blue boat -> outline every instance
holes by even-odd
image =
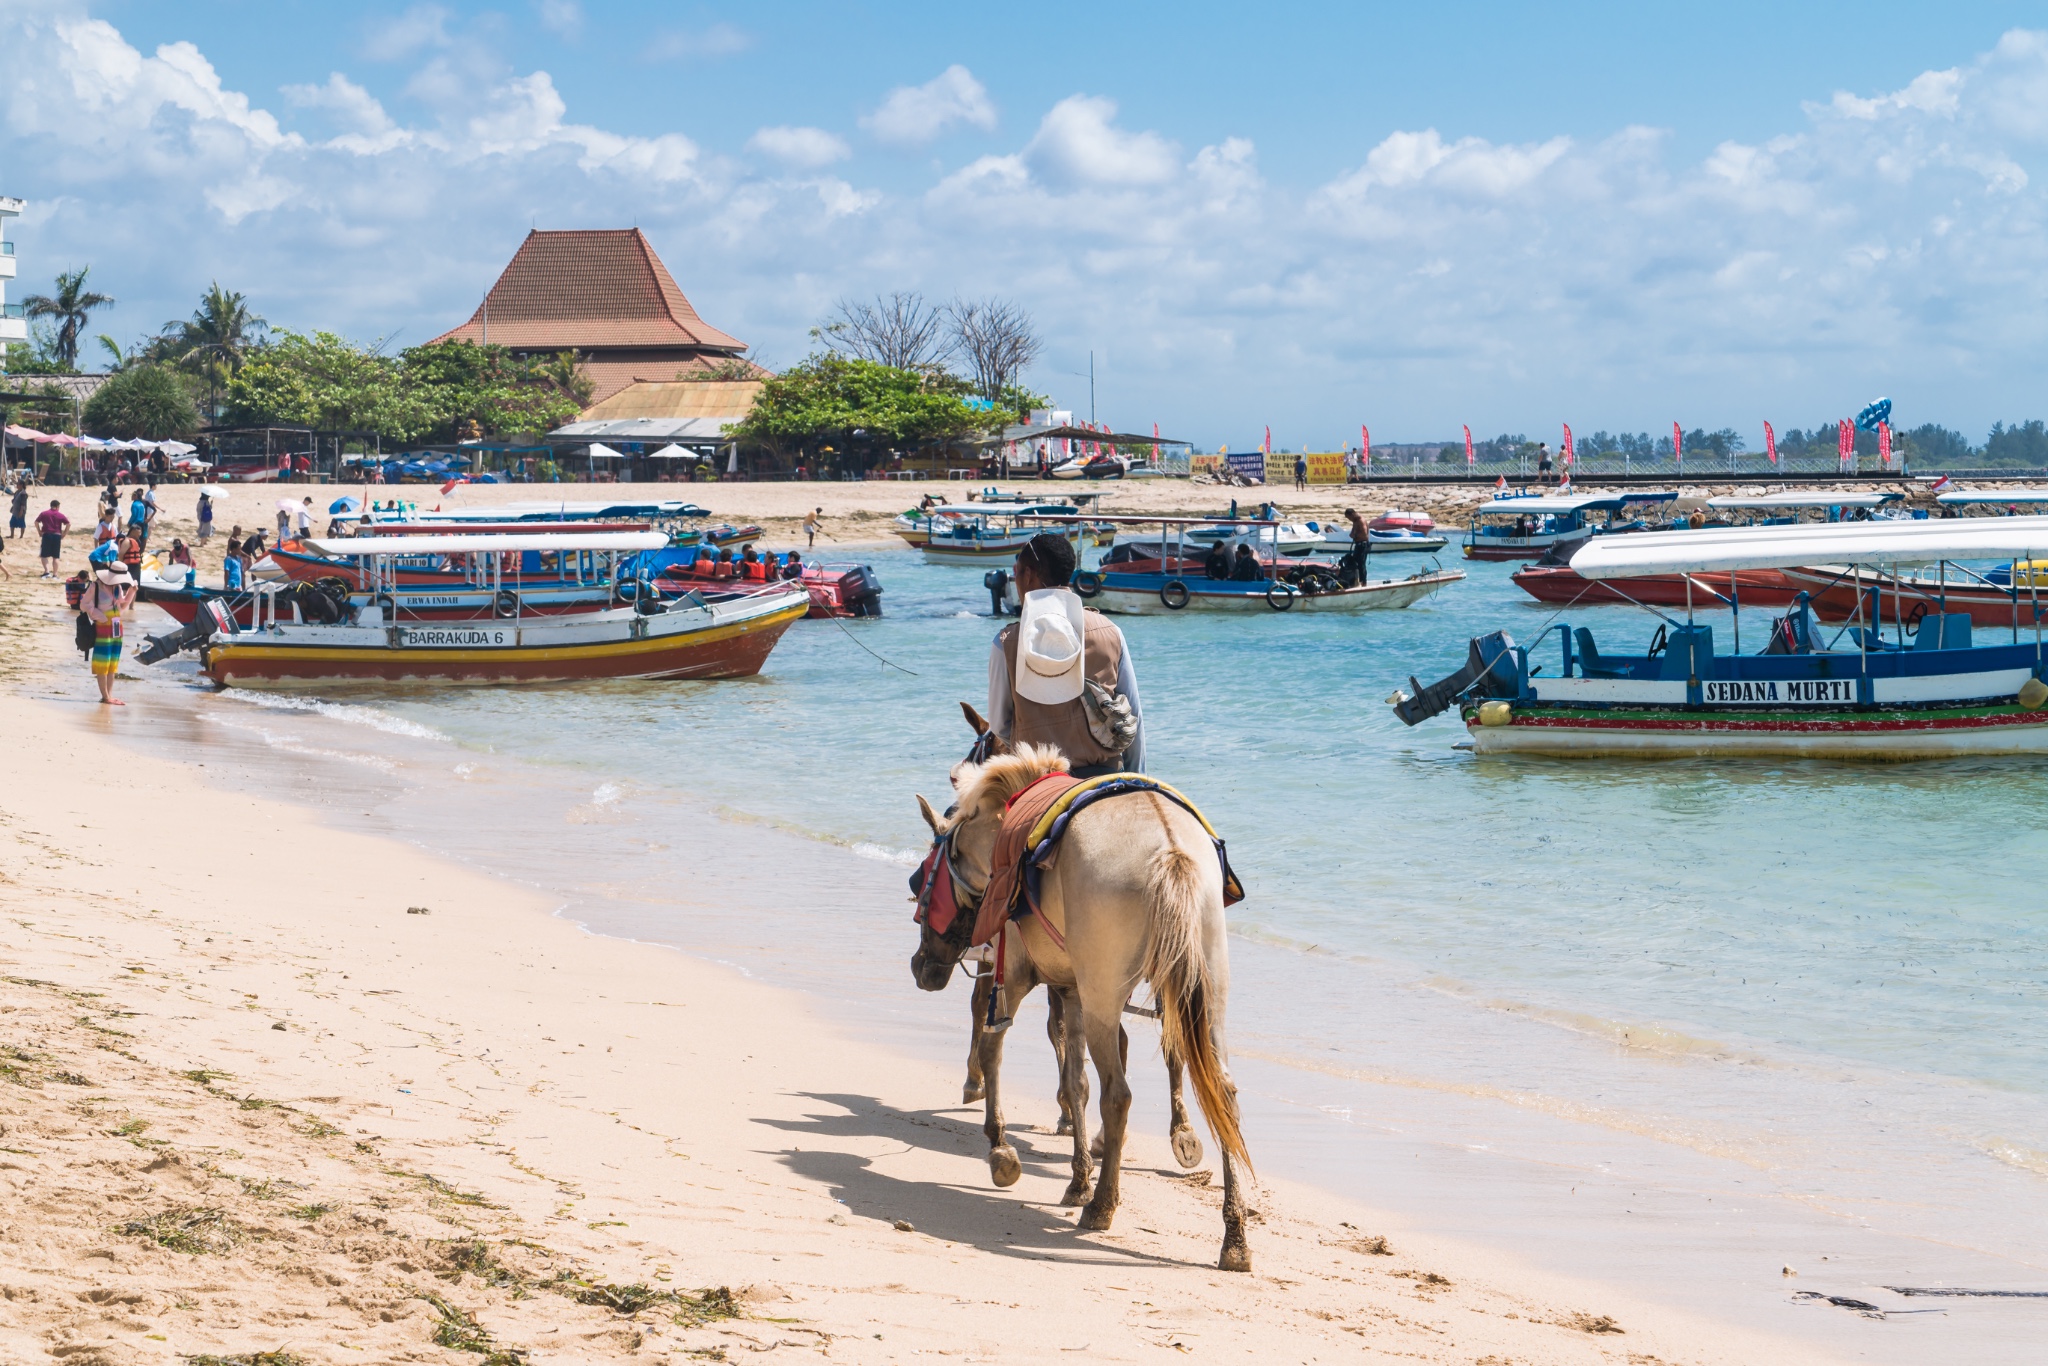
[[[2048,517],[1903,520],[1693,530],[1598,538],[1577,553],[1572,568],[1593,581],[1645,575],[1680,576],[1698,588],[1697,607],[1734,607],[1733,654],[1716,654],[1713,625],[1664,616],[1641,654],[1608,653],[1587,629],[1559,621],[1528,647],[1499,631],[1469,641],[1465,666],[1440,682],[1390,697],[1399,718],[1410,726],[1457,705],[1479,754],[1526,753],[1567,756],[1746,755],[1892,759],[2048,752],[2048,670],[2044,670],[2040,590],[2030,586],[2024,606],[2032,633],[1996,643],[1975,644],[1969,613],[1938,610],[1904,619],[1875,585],[1860,598],[1853,619],[1833,631],[1821,623],[1805,593],[1751,637],[1762,649],[1741,653],[1741,607],[1691,575],[1818,565],[1877,568],[1896,578],[1900,567],[2032,558],[2048,548]]]
[[[1464,543],[1464,554],[1467,559],[1490,561],[1529,561],[1542,557],[1554,547],[1568,547],[1600,533],[1640,530],[1646,525],[1641,520],[1622,515],[1631,508],[1670,503],[1679,496],[1675,491],[1638,491],[1608,494],[1515,494],[1490,500],[1473,510]]]

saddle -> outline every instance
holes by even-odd
[[[1194,804],[1165,783],[1137,774],[1124,773],[1083,780],[1063,772],[1046,775],[1013,796],[1007,803],[993,853],[991,878],[978,908],[971,944],[991,943],[1004,924],[1038,909],[1039,887],[1044,869],[1051,864],[1073,815],[1097,801],[1141,791],[1152,791],[1188,811],[1200,822],[1214,844],[1222,868],[1225,906],[1243,900],[1244,891],[1228,862],[1225,844]]]

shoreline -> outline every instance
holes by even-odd
[[[1665,1360],[1771,1359],[1776,1360],[1825,1359],[1825,1350],[1813,1344],[1757,1335],[1752,1330],[1722,1321],[1702,1319],[1645,1301],[1621,1288],[1535,1272],[1526,1263],[1526,1256],[1501,1256],[1498,1251],[1429,1234],[1426,1221],[1390,1215],[1387,1211],[1346,1203],[1321,1189],[1310,1189],[1275,1181],[1269,1187],[1273,1208],[1267,1216],[1291,1231],[1286,1235],[1299,1242],[1302,1228],[1315,1229],[1315,1247],[1325,1247],[1333,1237],[1341,1243],[1344,1223],[1392,1234],[1398,1254],[1394,1263],[1382,1263],[1377,1259],[1362,1259],[1358,1265],[1347,1265],[1348,1273],[1362,1274],[1369,1290],[1386,1290],[1394,1299],[1349,1299],[1350,1314],[1376,1323],[1373,1334],[1363,1335],[1365,1344],[1391,1351],[1422,1352],[1426,1359],[1471,1360],[1474,1353],[1497,1347],[1519,1359],[1553,1360],[1606,1359],[1621,1349],[1634,1354],[1653,1350],[1671,1353]],[[836,1074],[848,1066],[881,1067],[884,1060],[909,1082],[902,1087],[905,1093],[879,1123],[893,1138],[907,1124],[911,1133],[938,1126],[949,1131],[953,1144],[945,1156],[939,1178],[954,1184],[963,1197],[975,1197],[972,1207],[994,1215],[993,1223],[1014,1217],[1013,1204],[1044,1213],[1042,1204],[1025,1205],[1026,1189],[1005,1194],[989,1191],[979,1160],[978,1106],[973,1112],[943,1105],[958,1094],[958,1068],[900,1054],[878,1062],[871,1050],[841,1037],[840,1044],[860,1063],[844,1062],[835,1054],[834,1065],[818,1064],[824,1074]],[[1201,1257],[1193,1255],[1209,1232],[1202,1211],[1176,1210],[1171,1202],[1177,1195],[1186,1193],[1167,1167],[1155,1180],[1140,1181],[1133,1177],[1131,1201],[1119,1217],[1117,1230],[1105,1239],[1076,1238],[1070,1227],[1062,1229],[1057,1223],[1041,1221],[1040,1236],[1046,1241],[1043,1255],[1057,1259],[1070,1276],[1091,1251],[1099,1253],[1098,1241],[1114,1247],[1128,1234],[1134,1218],[1146,1227],[1175,1235],[1178,1265],[1173,1271],[1189,1283],[1177,1288],[1192,1290],[1195,1282],[1212,1283],[1220,1278],[1212,1271],[1205,1274]],[[1468,1290],[1483,1297],[1478,1303],[1465,1302],[1456,1306],[1475,1313],[1484,1313],[1491,1302],[1497,1322],[1484,1324],[1484,1331],[1464,1332],[1476,1321],[1463,1314],[1456,1315],[1459,1331],[1451,1332],[1449,1343],[1445,1339],[1446,1328],[1418,1323],[1401,1324],[1400,1316],[1425,1313],[1415,1299],[1417,1282],[1396,1272],[1422,1273],[1421,1264],[1410,1259],[1419,1256],[1460,1289],[1436,1291],[1446,1306],[1465,1300]],[[827,1035],[844,1035],[847,1022],[819,1014],[799,997],[794,1008],[788,993],[771,987],[728,983],[738,996],[765,993],[744,1004],[746,1017],[755,1022],[793,1013],[805,1016],[803,1043],[816,1044]],[[1264,1344],[1279,1341],[1299,1344],[1302,1351],[1357,1349],[1361,1338],[1341,1336],[1358,1324],[1342,1322],[1348,1315],[1339,1312],[1337,1319],[1320,1319],[1290,1324],[1278,1338],[1274,1323],[1263,1324],[1255,1341]],[[1013,1123],[1049,1107],[1049,1094],[1026,1079],[1027,1068],[1012,1066]],[[1278,1267],[1272,1258],[1259,1255],[1270,1233],[1262,1227],[1254,1243],[1255,1265],[1260,1269],[1252,1284],[1289,1280],[1297,1275],[1314,1277],[1332,1274],[1317,1267]],[[1031,1164],[1033,1178],[1050,1188],[1050,1198],[1056,1198],[1059,1182],[1042,1174],[1060,1167],[1061,1144],[1042,1134],[1026,1139],[1042,1160]],[[1613,1318],[1627,1330],[1623,1336],[1579,1333],[1576,1339],[1558,1340],[1558,1325],[1574,1314],[1583,1314],[1590,1323],[1604,1316]],[[958,1051],[957,1039],[964,1044],[964,1030],[957,1027],[964,1002],[942,998],[934,1007],[944,1019],[948,1050]],[[1147,1127],[1133,1160],[1135,1168],[1163,1162],[1164,1145],[1155,1127]],[[910,1338],[930,1350],[959,1349],[957,1326],[935,1322],[924,1327],[932,1335],[927,1339]],[[1251,1299],[1259,1302],[1247,1305],[1230,1278],[1221,1278],[1225,1283],[1220,1292],[1246,1312],[1277,1313],[1285,1306],[1259,1301],[1259,1294],[1273,1294],[1270,1283]],[[306,755],[286,748],[277,752],[277,769],[282,772],[323,763],[332,769],[334,756]],[[1019,1339],[1008,1337],[1001,1339],[1004,1358],[1043,1351],[1050,1357],[1063,1344],[1037,1340],[1027,1347]],[[1522,1312],[1499,1309],[1499,1301],[1486,1301],[1484,1295],[1502,1293],[1523,1298],[1513,1301],[1548,1317],[1531,1324],[1529,1312],[1516,1321],[1505,1318],[1507,1312]],[[889,1189],[904,1191],[906,1199],[935,1177],[929,1161],[908,1177],[897,1178]],[[969,1227],[948,1230],[955,1239],[947,1245],[956,1250],[968,1247],[985,1256],[1003,1257],[1004,1252],[977,1243]],[[1354,1295],[1354,1290],[1318,1281],[1318,1304],[1327,1308]],[[651,955],[645,947],[622,939],[599,940],[593,937],[591,942],[612,944],[622,953],[636,957],[669,959],[684,955]],[[1167,1302],[1159,1297],[1177,1293],[1170,1276],[1168,1282],[1131,1286],[1132,1292],[1148,1295],[1155,1305]],[[1039,1290],[1050,1297],[1066,1297],[1076,1292],[1074,1281],[1055,1278],[1038,1282]],[[891,1349],[876,1348],[876,1359],[894,1359],[905,1334],[923,1331],[905,1324],[889,1336]],[[1137,1189],[1141,1184],[1168,1203],[1159,1210],[1136,1211]],[[475,954],[491,943],[492,927],[477,924],[474,940],[462,946]],[[1147,1343],[1140,1328],[1126,1323],[1120,1330],[1130,1335],[1116,1340],[1129,1343],[1134,1352]],[[1288,1209],[1317,1209],[1319,1218],[1312,1222],[1287,1214]],[[127,708],[119,721],[130,722],[149,710],[147,705]],[[59,688],[75,695],[85,685],[82,673]],[[298,794],[312,783],[292,782],[288,802],[300,801]],[[10,793],[25,790],[18,776],[12,775],[7,785]],[[1560,1307],[1565,1299],[1581,1305],[1597,1301],[1598,1309]],[[334,812],[325,813],[319,828],[332,832]],[[1257,1065],[1252,1050],[1240,1048],[1248,1069]],[[919,1015],[918,1007],[933,1003],[917,1001],[905,1014],[906,1020]],[[1541,1309],[1536,1302],[1550,1297],[1559,1300],[1561,1304]],[[1138,1080],[1141,1095],[1148,1087],[1148,1078],[1142,1068]],[[1215,1345],[1215,1332],[1210,1329],[1208,1341],[1199,1343],[1203,1350]],[[896,1251],[885,1237],[874,1251]],[[578,1009],[578,1001],[556,1002],[557,1008]],[[1011,1055],[1020,1062],[1019,1054],[1036,1053],[1027,1044]],[[1008,1293],[1014,1300],[1022,1293],[1015,1289],[1001,1291],[1001,1276],[996,1293]],[[836,1323],[825,1330],[843,1334],[844,1323]],[[381,862],[385,856],[374,852],[366,856],[370,862]],[[1338,1274],[1346,1287],[1353,1286],[1352,1275]],[[885,1220],[892,1216],[863,1211],[865,1216]],[[900,875],[892,867],[886,874],[893,883]],[[123,752],[133,754],[133,741],[123,743]],[[893,1028],[900,1030],[916,1026],[899,1021]],[[833,1352],[851,1351],[835,1341]],[[834,1298],[844,1297],[843,1288],[830,1291]],[[257,896],[268,885],[259,877]],[[690,956],[689,960],[702,967],[702,957]],[[406,850],[410,857],[422,858],[414,848]],[[504,1341],[518,1340],[507,1329]],[[1473,1122],[1483,1126],[1486,1120],[1476,1115]],[[867,1275],[866,1267],[855,1267],[859,1275]],[[1385,1328],[1391,1314],[1396,1327]],[[279,934],[278,926],[270,926],[269,933]],[[1022,1038],[1028,1040],[1032,1033],[1028,1027]],[[928,1225],[913,1220],[920,1231]],[[1424,1249],[1420,1254],[1411,1254],[1411,1248]],[[1176,1228],[1169,1230],[1165,1224],[1177,1222]],[[1382,1332],[1392,1335],[1384,1340],[1377,1335]],[[1156,1080],[1149,1081],[1150,1088],[1156,1091]],[[1357,1217],[1338,1218],[1339,1212]],[[168,775],[163,782],[176,786]],[[359,860],[346,863],[350,867],[358,866]],[[768,1180],[773,1178],[757,1176],[749,1179]],[[19,809],[10,802],[11,814]],[[823,1319],[808,1321],[824,1325]],[[441,860],[426,860],[439,866]],[[617,960],[623,968],[626,958]],[[1505,1330],[1507,1337],[1495,1336]],[[51,704],[38,704],[47,710]]]

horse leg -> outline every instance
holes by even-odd
[[[1066,998],[1063,1004],[1063,1043],[1061,1055],[1061,1093],[1073,1123],[1072,1179],[1060,1202],[1066,1206],[1083,1206],[1090,1198],[1093,1165],[1089,1149],[1087,1116],[1088,1084],[1086,1073],[1087,1048],[1084,1019],[1078,994],[1073,988],[1063,988],[1056,993]]]
[[[1058,991],[1049,991],[1047,1032],[1056,1060],[1063,1058],[1064,1021],[1063,998]],[[1058,1093],[1060,1116],[1055,1129],[1055,1135],[1066,1135],[1072,1132],[1072,1120],[1063,1084]]]
[[[993,1184],[1004,1189],[1015,1184],[1021,1177],[1021,1162],[1015,1149],[1007,1143],[1000,1099],[1000,1070],[1004,1040],[1009,1032],[981,1030],[978,1044],[978,1059],[984,1082],[985,1121],[984,1132],[990,1147],[988,1159]],[[1030,988],[1030,982],[1017,982],[1014,977],[1003,989],[1005,999],[1004,1008],[1014,1011],[1016,1004]]]
[[[1204,1148],[1190,1123],[1183,1095],[1183,1063],[1169,1042],[1164,1048],[1171,1111],[1170,1128],[1171,1147],[1177,1162],[1184,1170],[1192,1170],[1202,1162]]]
[[[1128,1077],[1129,1036],[1126,1030],[1119,1025],[1119,1058],[1125,1077]],[[1105,1136],[1102,1132],[1098,1132],[1091,1142],[1091,1154],[1099,1163],[1104,1152]]]
[[[1077,1222],[1080,1228],[1101,1231],[1110,1228],[1120,1199],[1120,1176],[1131,1097],[1126,1071],[1128,1039],[1114,1011],[1099,1014],[1085,1009],[1084,1014],[1101,1089],[1102,1143],[1102,1163],[1094,1194]]]
[[[1221,1270],[1247,1272],[1251,1271],[1251,1257],[1245,1234],[1246,1206],[1243,1193],[1229,1152],[1225,1149],[1221,1154],[1224,1186],[1223,1195],[1224,1239],[1218,1265]],[[1236,1108],[1237,1088],[1225,1075],[1224,1088],[1232,1108]]]
[[[981,1047],[984,1021],[993,987],[993,966],[984,962],[976,975],[970,1001],[971,1026],[966,1079],[963,1087],[962,1104],[984,1098],[984,1071],[981,1061]]]

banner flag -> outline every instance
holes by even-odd
[[[1271,454],[1271,440],[1270,425],[1267,425],[1264,430],[1264,438],[1261,449],[1262,453]]]
[[[1682,443],[1683,439],[1681,425],[1674,420],[1673,433],[1674,456],[1675,468],[1682,469]]]
[[[1466,454],[1469,468],[1475,466],[1475,457],[1473,443],[1469,425],[1464,425],[1463,429]]]
[[[1846,468],[1853,457],[1854,449],[1854,440],[1852,422],[1845,418],[1839,421],[1838,430],[1838,453],[1839,463]]]
[[[1892,450],[1892,433],[1888,422],[1880,421],[1878,430],[1880,458],[1885,468],[1889,469],[1891,464]]]
[[[1766,437],[1767,453],[1769,463],[1775,466],[1778,462],[1774,431],[1771,423],[1767,420],[1763,423]]]
[[[1561,461],[1564,468],[1568,470],[1574,462],[1574,444],[1573,435],[1568,423],[1564,423],[1561,456]]]
[[[1362,454],[1362,465],[1366,473],[1370,471],[1371,452],[1369,427],[1362,425],[1361,430],[1362,444],[1361,448]]]

